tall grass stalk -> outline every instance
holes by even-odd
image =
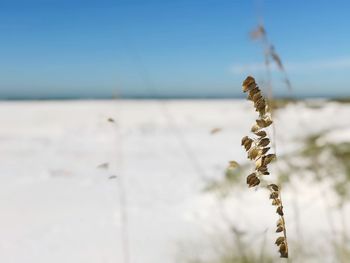
[[[270,139],[267,134],[266,129],[273,124],[270,110],[265,98],[263,96],[253,77],[249,76],[243,81],[243,92],[248,93],[247,99],[253,102],[255,110],[258,112],[259,116],[250,131],[254,134],[254,137],[244,136],[241,143],[244,147],[247,153],[247,158],[255,163],[255,167],[254,172],[247,176],[247,183],[249,187],[255,187],[259,185],[265,176],[270,174],[268,168],[269,164],[276,159],[276,155],[272,153],[268,153],[270,150]],[[278,237],[275,243],[279,248],[280,256],[283,258],[288,258],[288,245],[282,200],[281,196],[280,187],[275,184],[267,184],[266,186],[270,192],[270,198],[272,201],[272,205],[277,207],[276,212],[279,216],[276,226],[276,232],[278,233],[282,232],[283,236]]]

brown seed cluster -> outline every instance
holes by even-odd
[[[246,150],[248,159],[249,159],[255,162],[255,167],[254,172],[248,175],[246,181],[249,187],[254,187],[260,184],[262,177],[269,174],[268,165],[276,159],[276,154],[268,153],[270,149],[269,144],[270,144],[270,140],[265,129],[271,125],[272,123],[271,115],[265,99],[262,94],[253,77],[248,76],[243,83],[243,92],[248,93],[247,99],[253,102],[256,110],[260,115],[250,130],[255,136],[251,138],[247,136],[243,137],[241,143]],[[272,200],[272,205],[277,207],[276,212],[280,217],[277,223],[276,233],[283,232],[283,236],[277,238],[275,243],[279,248],[280,256],[284,258],[288,258],[288,248],[286,234],[284,217],[282,201],[281,200],[279,187],[275,184],[271,184],[267,186],[271,192],[270,197]]]
[[[277,238],[275,243],[279,248],[280,256],[283,258],[288,258],[288,247],[286,237],[286,233],[284,217],[283,208],[282,202],[280,196],[280,192],[279,187],[275,184],[271,184],[267,186],[271,192],[270,197],[271,200],[272,198],[272,205],[276,206],[276,212],[280,217],[277,222],[276,225],[276,233],[278,233],[283,232],[283,236],[281,236]]]
[[[262,95],[260,90],[253,78],[249,76],[243,83],[243,91],[248,93],[248,100],[253,101],[255,109],[259,113],[259,117],[256,121],[251,130],[255,136],[251,138],[247,136],[243,137],[241,143],[244,147],[248,155],[248,159],[255,161],[255,171],[247,177],[247,183],[251,188],[260,184],[260,177],[264,175],[269,175],[268,164],[272,162],[276,158],[275,154],[267,154],[270,149],[269,145],[271,140],[267,136],[265,129],[272,124],[271,118],[266,101]]]

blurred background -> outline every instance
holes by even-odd
[[[55,0],[0,1],[0,211],[0,262],[160,263],[307,262],[350,262],[350,206],[350,95],[348,75],[350,69],[349,4],[345,1],[305,1],[151,0],[79,1]],[[277,217],[269,199],[269,192],[263,187],[247,188],[246,177],[253,169],[241,145],[241,138],[247,134],[258,115],[242,91],[242,82],[249,75],[253,76],[268,99],[273,114],[274,128],[269,132],[277,157],[266,180],[279,183],[282,189],[290,258],[281,260],[274,242],[278,236],[275,232]],[[239,163],[238,169],[228,166],[233,159]]]

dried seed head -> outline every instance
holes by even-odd
[[[247,183],[249,187],[253,187],[259,185],[261,176],[269,174],[268,165],[277,158],[275,154],[266,154],[271,148],[267,146],[270,144],[270,140],[267,135],[265,128],[269,127],[272,123],[269,106],[262,93],[256,83],[254,78],[249,76],[244,81],[242,85],[243,87],[243,91],[248,93],[247,98],[253,102],[256,111],[260,115],[251,129],[251,130],[257,137],[250,138],[246,135],[242,140],[242,146],[244,146],[248,154],[248,158],[255,161],[255,172],[247,176]],[[272,205],[277,206],[276,211],[280,217],[277,223],[277,227],[276,232],[283,232],[283,236],[277,238],[275,243],[279,248],[281,257],[288,257],[288,249],[283,212],[283,206],[280,198],[279,187],[275,184],[267,185],[271,192],[270,199],[272,199]]]

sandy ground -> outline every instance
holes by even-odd
[[[184,258],[191,253],[209,256],[213,244],[227,237],[227,220],[240,229],[254,234],[266,232],[268,250],[277,258],[276,248],[268,243],[277,237],[273,232],[276,216],[266,197],[266,191],[242,189],[223,201],[218,201],[216,194],[203,191],[209,180],[222,178],[229,159],[244,162],[245,154],[240,145],[240,140],[250,128],[255,116],[248,102],[239,100],[183,101],[124,101],[5,102],[0,102],[0,261],[8,263],[95,263],[124,262],[126,250],[129,255],[129,263],[159,263],[184,262]],[[308,107],[300,103],[288,106],[276,113],[276,121],[278,153],[282,154],[299,147],[298,141],[302,136],[329,129],[333,131],[324,139],[350,141],[350,106],[346,104],[328,103],[321,107]],[[284,199],[290,239],[314,244],[314,251],[322,250],[325,255],[330,255],[329,248],[324,241],[329,239],[330,232],[319,189],[307,186],[300,182],[302,194],[287,190]],[[294,205],[298,206],[300,223],[296,224]],[[223,128],[221,132],[211,136],[210,131],[217,127]],[[331,262],[329,257],[323,257],[324,262]],[[114,119],[115,123],[107,122],[110,117]],[[109,164],[102,167],[97,167],[104,162]],[[340,220],[335,214],[334,223]]]

